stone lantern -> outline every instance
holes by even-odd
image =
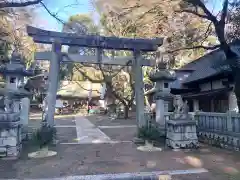
[[[153,96],[156,103],[156,109],[155,107],[156,117],[156,121],[159,126],[160,129],[164,136],[165,134],[166,129],[165,124],[165,120],[164,116],[165,112],[168,112],[169,108],[169,100],[170,102],[173,98],[173,96],[170,92],[170,85],[172,81],[176,80],[176,77],[175,72],[165,68],[166,67],[164,63],[162,66],[159,66],[160,68],[154,72],[153,71],[150,75],[150,80],[154,82],[155,82],[155,86],[153,90],[152,91],[154,92],[154,96]]]
[[[8,64],[3,64],[0,68],[0,74],[2,74],[5,79],[5,87],[2,89],[0,89],[0,95],[3,101],[2,104],[2,108],[0,114],[0,156],[5,157],[18,157],[19,153],[21,149],[22,133],[22,126],[28,122],[29,100],[28,101],[28,107],[25,107],[26,104],[21,100],[31,95],[29,92],[24,89],[24,77],[33,75],[33,72],[27,71],[23,63],[19,54],[15,52],[13,52],[11,60]],[[22,117],[22,112],[25,112],[27,109],[27,114]]]

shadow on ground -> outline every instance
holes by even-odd
[[[59,144],[56,146],[50,148],[58,152],[57,156],[48,158],[38,159],[29,159],[27,156],[28,152],[32,152],[36,150],[36,147],[30,146],[26,146],[19,160],[15,161],[6,161],[0,160],[0,179],[15,178],[23,179],[24,178],[49,178],[69,176],[80,175],[113,173],[142,172],[159,171],[170,170],[186,170],[192,168],[206,168],[209,172],[207,173],[191,175],[180,175],[174,176],[173,180],[190,180],[194,179],[205,180],[239,180],[240,164],[240,159],[239,152],[233,152],[204,145],[199,150],[187,151],[188,150],[173,151],[167,148],[163,148],[163,151],[157,152],[146,152],[138,151],[136,145],[130,142],[136,133],[136,128],[131,127],[117,128],[113,127],[113,128],[100,129],[113,140],[120,141],[129,141],[115,144]],[[60,142],[72,142],[76,136],[76,129],[71,126],[75,124],[72,118],[55,122],[60,126],[58,129],[58,134]],[[112,122],[107,121],[105,118],[92,120],[93,116],[89,117],[89,120],[96,126],[113,126],[126,125],[134,125],[135,122],[124,120]]]
[[[240,164],[240,160],[237,153],[227,151],[214,148],[203,147],[199,150],[191,151],[179,151],[165,150],[161,152],[142,152],[137,150],[135,144],[129,143],[120,143],[118,144],[102,144],[80,145],[58,145],[52,149],[57,151],[58,155],[50,158],[36,159],[29,159],[27,156],[27,152],[31,152],[35,150],[33,147],[25,149],[21,157],[18,161],[0,161],[0,178],[49,178],[67,176],[78,175],[95,174],[114,173],[137,172],[162,171],[165,170],[186,170],[192,168],[205,168],[209,170],[209,173],[205,174],[198,174],[200,180],[225,180],[231,178],[235,180],[234,178],[239,178]],[[189,175],[189,177],[193,177],[193,175]],[[188,178],[182,178],[185,180]]]

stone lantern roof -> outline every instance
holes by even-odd
[[[151,72],[149,76],[150,80],[154,82],[161,81],[161,80],[174,81],[176,80],[176,76],[175,72],[167,69],[161,69],[154,72]]]
[[[15,51],[12,54],[12,59],[11,57],[10,63],[4,64],[1,66],[0,67],[0,74],[7,75],[14,75],[27,76],[31,76],[33,75],[33,71],[29,70],[26,70],[26,68],[22,60],[21,59],[21,55]]]
[[[175,81],[176,79],[176,75],[174,71],[164,68],[158,68],[158,70],[154,71],[151,72],[149,76],[150,80],[154,82],[156,82],[155,87],[145,93],[145,95],[154,95],[154,99],[161,99],[167,101],[169,101],[173,99],[173,95],[169,92],[171,91],[167,91],[162,88],[159,87],[158,84],[160,81],[167,82]]]
[[[19,99],[33,95],[30,93],[30,92],[22,88],[16,89],[18,90],[11,89],[7,89],[7,90],[4,88],[0,88],[0,96],[4,96],[6,95],[14,99],[15,98]]]
[[[169,101],[173,99],[174,95],[168,92],[163,91],[155,87],[145,93],[145,95],[154,95],[154,99],[162,99],[166,101]]]

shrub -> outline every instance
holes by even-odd
[[[56,128],[48,126],[49,125],[45,125],[43,126],[35,132],[34,131],[33,136],[32,138],[35,143],[41,148],[48,146],[48,145],[53,143],[53,142],[56,138]]]
[[[145,127],[139,128],[138,133],[138,137],[143,139],[146,140],[150,140],[157,141],[161,138],[160,133],[157,127],[153,126],[149,126],[151,127]]]

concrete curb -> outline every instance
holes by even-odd
[[[129,173],[111,174],[107,174],[91,175],[71,176],[55,178],[51,178],[33,179],[24,179],[27,180],[158,180],[160,179],[160,175],[167,175],[170,177],[174,175],[186,175],[193,174],[206,173],[209,171],[203,168],[200,168],[198,169],[179,170],[165,171],[145,172],[133,173]],[[4,179],[7,180],[19,180],[17,179]]]

